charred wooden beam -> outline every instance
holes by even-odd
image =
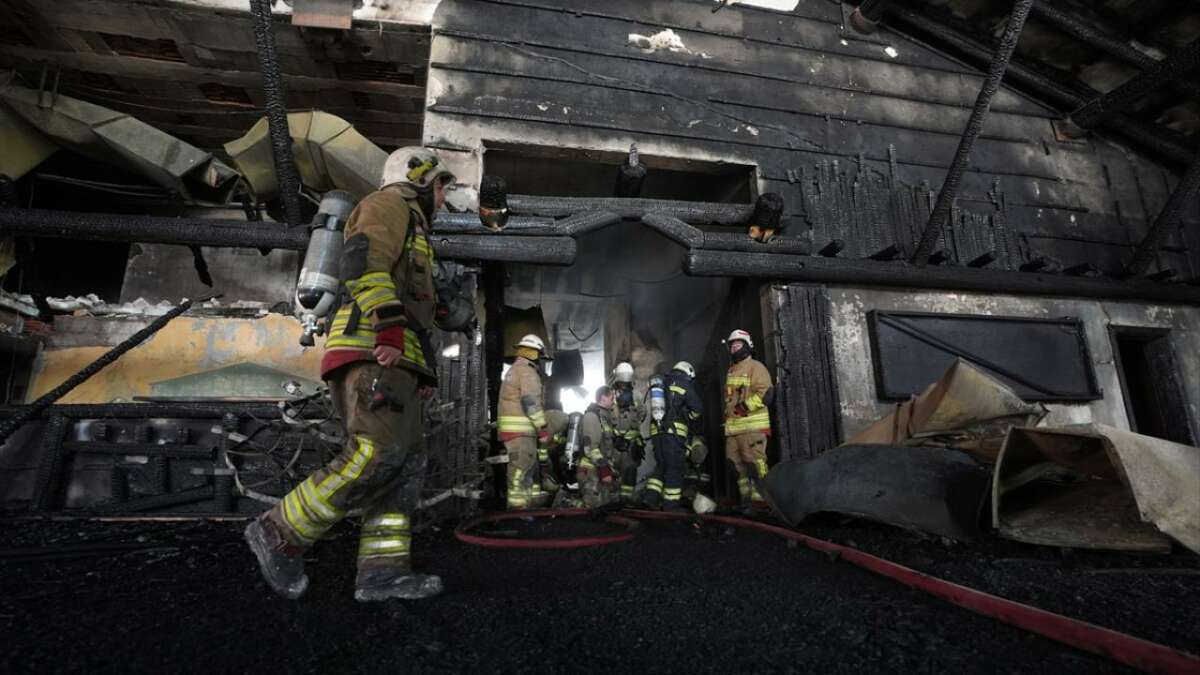
[[[646,214],[655,214],[674,217],[689,223],[740,225],[747,222],[753,212],[754,204],[726,204],[669,200],[645,199],[557,197],[526,195],[509,195],[508,202],[513,214],[559,218],[587,211],[609,211],[627,219],[640,219]]]
[[[282,224],[198,218],[177,218],[89,213],[35,209],[0,208],[0,234],[19,236],[100,241],[112,241],[240,248],[304,250],[308,242],[308,234],[301,228],[286,228]]]
[[[510,217],[502,231],[496,232],[483,225],[477,213],[466,212],[462,213],[439,213],[432,222],[433,233],[485,235],[546,236],[562,234],[561,229],[551,218]]]
[[[1006,75],[1007,80],[1061,109],[1072,111],[1100,93],[1078,83],[1067,83],[1059,81],[1022,62],[1017,58],[1010,62]],[[976,63],[990,62],[993,51],[949,25],[902,7],[895,7],[887,14],[890,25],[934,39]],[[1158,127],[1141,123],[1124,114],[1117,114],[1106,120],[1102,127],[1128,138],[1151,152],[1186,166],[1191,160],[1194,153],[1179,136]]]
[[[285,87],[278,61],[271,8],[273,0],[250,0],[250,8],[254,23],[254,34],[262,79],[276,178],[287,224],[292,227],[301,224],[301,213],[299,200],[301,183],[291,148],[291,139],[287,114]]]
[[[719,251],[692,250],[685,259],[685,272],[695,276],[731,276],[846,285],[919,288],[1027,295],[1088,297],[1111,299],[1124,299],[1200,305],[1200,288],[1177,284],[1161,284],[1145,281],[1118,281],[1108,279],[955,267],[919,267],[903,262],[880,263],[868,260],[833,259],[825,257]]]
[[[640,218],[644,224],[676,242],[688,248],[698,248],[704,244],[704,233],[700,230],[675,217],[656,213],[647,213]]]
[[[430,235],[430,242],[439,257],[457,259],[556,265],[571,265],[575,259],[577,251],[576,241],[572,237],[554,236],[531,237],[455,234],[436,234]]]
[[[561,234],[568,236],[580,236],[616,224],[622,220],[621,216],[610,211],[585,211],[571,216],[556,223],[557,227],[561,228]]]
[[[41,416],[60,417],[68,420],[85,419],[218,419],[227,414],[265,419],[279,417],[279,407],[262,403],[232,402],[190,402],[156,403],[140,403],[78,404],[53,405],[44,410],[35,412],[31,419]],[[0,418],[7,418],[20,414],[31,407],[27,405],[0,406]]]
[[[860,33],[868,34],[876,32],[879,23],[892,4],[892,0],[863,0],[853,12],[850,17],[850,25]]]
[[[1033,14],[1060,30],[1077,39],[1118,59],[1145,71],[1155,68],[1161,61],[1133,47],[1126,41],[1116,38],[1110,32],[1097,27],[1092,21],[1084,21],[1078,16],[1044,0],[1035,0],[1032,10]],[[1200,84],[1190,80],[1180,80],[1172,84],[1180,93],[1200,99]]]
[[[826,257],[836,257],[845,248],[845,244],[844,240],[838,239],[834,239],[824,246],[818,253],[820,255]]]
[[[1200,187],[1200,153],[1193,160],[1140,244],[1135,251],[1134,255],[1124,271],[1126,277],[1136,277],[1145,273],[1169,231],[1177,227],[1187,205],[1195,196]]]
[[[1063,133],[1072,137],[1079,137],[1114,115],[1126,112],[1149,94],[1169,83],[1182,80],[1191,72],[1200,67],[1200,38],[1188,44],[1166,60],[1157,64],[1149,70],[1132,78],[1115,89],[1091,100],[1074,111],[1060,128]]]
[[[1015,0],[1013,9],[992,59],[987,75],[982,85],[946,177],[939,192],[935,206],[923,231],[912,259],[912,263],[922,267],[926,265],[941,231],[950,215],[974,142],[982,130],[993,97],[999,88],[1029,13],[1033,0]]]
[[[702,248],[709,250],[718,250],[752,252],[764,252],[806,255],[810,253],[812,248],[811,241],[799,237],[785,236],[778,236],[766,242],[759,242],[749,238],[745,233],[723,232],[704,232]]]
[[[990,251],[982,254],[967,263],[967,267],[978,268],[986,267],[994,262],[998,259],[997,253],[994,251]]]

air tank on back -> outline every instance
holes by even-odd
[[[295,298],[298,309],[301,313],[303,331],[299,341],[302,346],[311,346],[315,344],[314,336],[325,334],[325,324],[322,320],[334,311],[340,285],[340,263],[346,223],[357,201],[351,193],[339,190],[331,190],[323,196],[313,223],[309,242],[297,284]]]

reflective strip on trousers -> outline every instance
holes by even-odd
[[[363,523],[358,554],[359,558],[376,557],[397,557],[408,556],[411,548],[410,520],[407,514],[396,512],[373,515]]]
[[[646,488],[647,490],[655,492],[662,494],[663,490],[663,484],[661,480],[656,478],[652,478],[647,481]]]
[[[533,423],[528,417],[522,415],[520,416],[499,416],[497,423],[497,430],[502,433],[526,433],[531,435],[536,433],[536,428]]]
[[[345,462],[337,471],[333,472],[318,484],[311,475],[283,498],[282,505],[283,519],[304,544],[311,545],[344,516],[344,512],[332,504],[331,499],[346,486],[360,478],[366,466],[375,454],[375,445],[368,437],[355,435],[357,446],[349,461]]]

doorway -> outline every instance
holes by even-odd
[[[1188,445],[1196,445],[1196,434],[1190,425],[1185,389],[1170,339],[1170,329],[1113,326],[1110,330],[1114,354],[1131,431]]]

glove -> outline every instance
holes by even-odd
[[[746,417],[750,412],[748,408],[745,403],[740,402],[734,406],[734,415],[737,417]]]
[[[538,431],[537,439],[538,437],[538,444],[543,447],[548,447],[550,443],[551,435],[548,429],[542,429]]]
[[[614,478],[614,474],[610,467],[606,464],[599,467],[597,472],[601,483],[612,483]]]

